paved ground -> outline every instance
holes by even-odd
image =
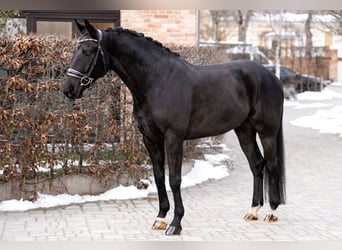
[[[287,191],[288,203],[278,209],[279,222],[272,224],[266,224],[261,220],[253,222],[245,222],[242,218],[249,207],[251,199],[252,175],[237,143],[234,133],[228,133],[226,139],[229,147],[232,151],[230,155],[234,165],[234,169],[229,176],[221,180],[209,181],[200,185],[182,190],[186,213],[183,222],[183,231],[181,235],[172,237],[167,236],[161,231],[151,231],[150,227],[156,215],[158,204],[156,195],[152,195],[146,199],[92,203],[24,212],[0,212],[0,240],[5,241],[60,241],[94,241],[98,240],[121,241],[143,240],[174,241],[209,241],[216,240],[239,241],[284,241],[342,240],[342,139],[336,135],[320,134],[316,131],[292,126],[288,122],[300,116],[314,114],[314,109],[295,109],[291,107],[286,107],[285,112],[284,129],[286,148],[287,178]],[[342,99],[325,101],[342,105]],[[267,209],[260,210],[260,217],[263,217]],[[342,93],[342,88],[333,89]]]

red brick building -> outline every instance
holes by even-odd
[[[197,41],[196,35],[197,25],[196,10],[121,10],[121,26],[127,28],[143,32],[145,35],[150,36],[163,43],[173,43],[189,45],[196,45]]]
[[[77,20],[87,19],[98,28],[115,27],[121,26],[121,27],[135,30],[153,38],[163,43],[172,43],[188,45],[197,45],[197,15],[195,10],[113,10],[109,11],[96,11],[92,12],[82,11],[23,11],[23,15],[26,19],[27,33],[50,34],[55,34],[66,37],[73,37],[77,32],[77,28],[72,19],[79,19]]]

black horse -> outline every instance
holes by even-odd
[[[285,180],[282,126],[283,104],[283,91],[281,82],[264,67],[250,61],[238,61],[206,66],[195,66],[185,61],[177,54],[162,46],[162,44],[140,33],[122,28],[97,30],[86,19],[84,26],[76,21],[81,35],[75,47],[74,54],[64,85],[64,94],[70,98],[81,98],[83,91],[97,79],[105,75],[108,70],[114,70],[130,90],[134,100],[134,115],[152,162],[154,175],[158,190],[159,212],[152,229],[166,229],[167,224],[164,219],[170,207],[165,185],[165,153],[168,161],[170,184],[174,199],[174,217],[166,231],[167,235],[179,234],[182,230],[181,223],[184,211],[181,195],[181,171],[184,140],[218,135],[234,129],[238,137],[242,149],[248,160],[254,179],[254,189],[251,210],[245,215],[244,220],[257,220],[257,213],[264,201],[264,189],[269,198],[270,209],[265,218],[267,222],[277,221],[277,217],[273,214],[279,204],[285,203]],[[260,152],[256,139],[258,133],[264,152]]]

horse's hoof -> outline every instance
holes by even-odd
[[[272,214],[267,214],[264,219],[265,222],[276,222],[278,219],[278,217]]]
[[[153,230],[164,230],[166,229],[168,224],[167,223],[164,219],[160,218],[157,218],[153,224],[152,227]]]
[[[167,235],[179,235],[181,233],[182,229],[182,227],[180,226],[177,227],[173,226],[169,226],[165,233]]]
[[[244,217],[243,219],[246,221],[251,221],[258,220],[258,216],[251,213],[247,213]]]

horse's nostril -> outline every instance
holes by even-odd
[[[73,90],[69,88],[67,88],[63,89],[63,91],[64,95],[68,97],[69,98],[73,98]]]

